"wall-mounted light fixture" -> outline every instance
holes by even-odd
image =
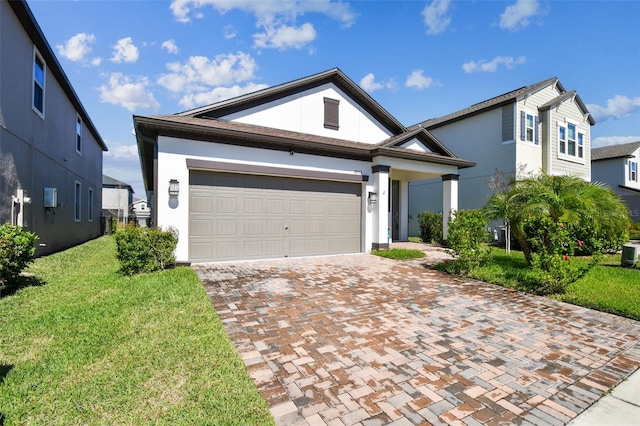
[[[377,201],[377,193],[375,192],[369,192],[368,195],[368,202],[371,204],[375,204]]]
[[[169,182],[169,187],[168,191],[170,197],[175,197],[177,198],[179,194],[179,181],[175,179],[171,179]]]

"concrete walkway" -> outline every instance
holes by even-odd
[[[359,255],[194,266],[229,335],[279,425],[307,425],[516,424],[561,425],[576,419],[577,424],[603,424],[597,412],[609,398],[629,402],[638,409],[636,376],[620,385],[611,396],[600,397],[634,372],[640,364],[640,322],[497,287],[472,280],[457,279],[425,268],[420,261],[399,262],[363,254]],[[613,406],[624,422],[637,421],[640,417]],[[607,414],[606,424],[612,424],[614,417]]]

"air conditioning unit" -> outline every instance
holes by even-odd
[[[44,190],[44,207],[47,208],[56,208],[57,206],[57,189],[55,188],[51,188],[45,187]]]
[[[632,244],[625,244],[623,247],[622,253],[621,266],[626,267],[636,267],[638,262],[638,258],[639,246]]]

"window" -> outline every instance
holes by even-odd
[[[32,108],[42,117],[44,117],[45,93],[45,86],[46,66],[44,61],[35,48],[34,49],[33,83],[33,101]]]
[[[580,158],[584,158],[584,136],[582,133],[578,133],[578,157]]]
[[[630,161],[629,164],[629,180],[635,182],[639,181],[638,180],[638,163],[634,161]]]
[[[79,115],[78,115],[76,119],[76,150],[78,154],[82,154],[82,121]]]
[[[91,222],[93,221],[93,206],[94,202],[93,195],[93,189],[89,187],[88,194],[88,221]]]
[[[566,154],[566,140],[567,142],[566,135],[566,128],[561,126],[560,128],[559,126],[559,153],[564,154]]]
[[[81,220],[81,183],[80,183],[76,181],[75,183],[74,204],[74,209],[75,221],[78,222]]]
[[[533,115],[529,114],[526,114],[526,141],[528,141],[533,142],[534,132],[534,120]]]
[[[339,100],[332,99],[328,98],[324,98],[324,127],[335,130],[339,130]]]
[[[567,129],[567,139],[568,155],[575,156],[576,154],[576,126],[572,124],[568,124]]]

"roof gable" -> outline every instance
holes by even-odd
[[[369,95],[348,77],[338,67],[329,70],[296,80],[268,88],[227,100],[176,114],[180,116],[199,118],[219,118],[285,98],[329,83],[333,84],[351,99],[392,134],[396,135],[403,132],[407,129],[394,117],[382,107]]]
[[[583,102],[575,90],[564,93],[542,105],[537,108],[541,111],[548,110],[554,108],[567,101],[571,101],[575,102],[582,113],[587,119],[591,125],[595,125],[595,121]]]

